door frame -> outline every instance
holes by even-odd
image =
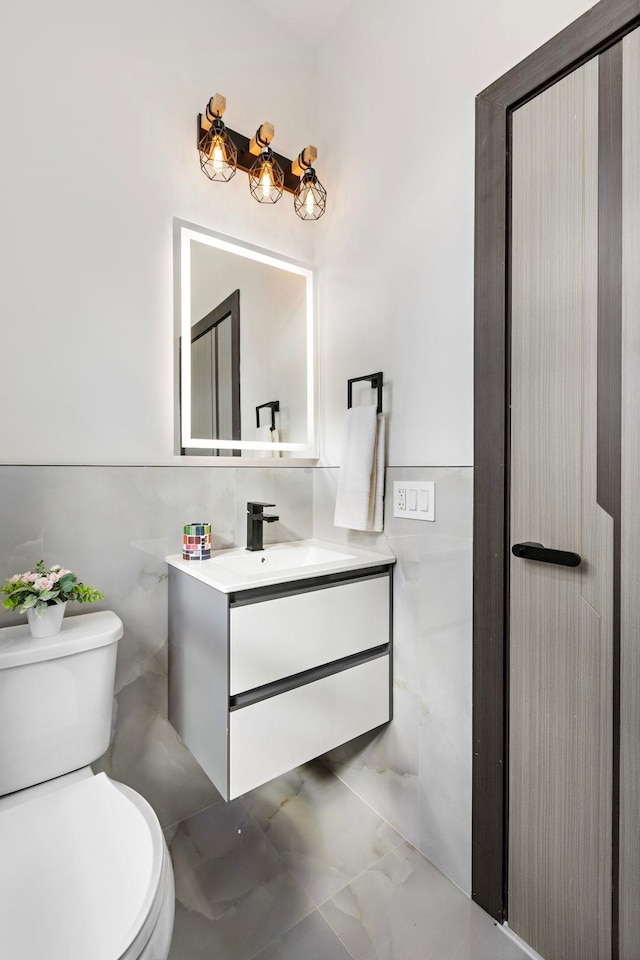
[[[511,112],[640,25],[640,0],[603,0],[476,96],[476,134],[474,351],[475,363],[474,410],[473,710],[472,898],[500,923],[507,919],[508,763],[508,657],[509,479],[510,313],[510,146]]]

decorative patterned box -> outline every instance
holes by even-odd
[[[203,560],[210,559],[211,551],[211,524],[202,522],[194,522],[183,526],[183,550],[182,555],[184,560]]]

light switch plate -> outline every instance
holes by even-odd
[[[394,517],[427,521],[435,521],[435,482],[429,481],[407,481],[393,481],[393,513]]]

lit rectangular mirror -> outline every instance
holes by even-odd
[[[178,219],[174,220],[175,352],[176,388],[176,451],[179,455],[308,458],[317,458],[316,429],[315,273],[312,266]]]

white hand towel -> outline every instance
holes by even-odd
[[[377,418],[376,433],[376,449],[374,459],[375,478],[372,475],[372,495],[370,505],[370,515],[371,523],[368,530],[375,532],[382,532],[384,519],[383,514],[385,474],[385,441],[386,428],[384,414],[379,414]]]
[[[278,429],[274,429],[273,431],[270,431],[270,437],[271,443],[275,444],[280,442],[280,435]],[[278,458],[282,456],[282,452],[279,450],[275,450],[270,453],[273,458]]]
[[[342,449],[334,521],[334,525],[362,531],[382,531],[384,478],[384,415],[377,416],[375,406],[356,406],[348,410]]]
[[[272,431],[269,426],[262,426],[257,431],[256,439],[260,442],[271,443],[271,444],[280,442],[279,439],[279,433],[277,429]],[[278,450],[263,449],[256,451],[256,456],[270,458],[279,458],[282,452]]]

